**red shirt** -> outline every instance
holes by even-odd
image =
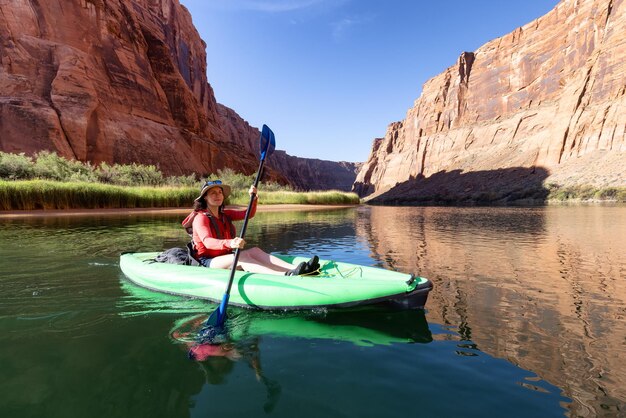
[[[222,216],[214,219],[222,239],[215,237],[211,227],[211,222],[207,215],[208,211],[197,212],[192,224],[193,232],[192,237],[197,253],[197,257],[206,257],[213,258],[222,255],[228,254],[233,251],[229,245],[232,238],[236,238],[231,233],[228,223]],[[242,220],[245,218],[246,209],[225,209],[223,213],[233,221]],[[257,202],[255,199],[251,209],[250,218],[254,217],[256,212]],[[188,219],[193,214],[189,214],[182,223],[185,224]]]

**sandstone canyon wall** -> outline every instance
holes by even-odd
[[[446,195],[455,199],[478,199],[487,193],[505,198],[552,183],[561,185],[626,186],[626,0],[562,0],[551,12],[501,38],[489,42],[474,52],[463,52],[455,65],[426,82],[421,95],[402,121],[390,124],[384,138],[375,139],[370,157],[359,172],[353,189],[363,196],[370,195],[371,201],[409,203]]]
[[[186,174],[194,172],[203,175],[227,167],[250,174],[257,169],[258,129],[251,127],[233,111],[218,104],[206,76],[206,46],[195,29],[189,12],[176,0],[0,0],[0,150],[7,152],[23,152],[31,154],[41,150],[55,151],[64,157],[93,162],[155,164],[166,174]],[[273,166],[290,165],[290,157],[285,155],[283,165],[269,165],[269,178],[285,183],[291,181]],[[329,163],[333,168],[343,172],[343,165]],[[314,167],[318,164],[313,159],[308,164]],[[325,184],[323,188],[333,188],[334,184]]]

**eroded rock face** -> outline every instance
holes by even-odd
[[[2,50],[0,147],[6,151],[35,152],[42,149],[53,150],[66,157],[98,163],[102,161],[126,163],[139,162],[158,164],[164,171],[178,174],[194,170],[200,171],[216,166],[211,151],[225,135],[219,128],[215,99],[206,78],[206,60],[203,43],[193,27],[189,13],[174,0],[104,1],[100,0],[63,2],[30,0],[26,1],[3,1],[0,27]]]
[[[349,162],[337,162],[313,159],[294,157],[287,154],[283,151],[277,151],[269,161],[269,165],[288,178],[290,183],[296,188],[302,190],[327,190],[331,189],[350,192],[355,180],[357,172],[357,164]]]
[[[93,162],[156,164],[165,174],[211,173],[226,167],[245,173],[254,173],[259,165],[256,151],[259,131],[249,125],[232,110],[217,104],[211,87],[207,80],[205,45],[194,27],[189,12],[176,0],[77,0],[73,1],[45,0],[0,0],[0,150],[8,152],[25,152],[31,154],[41,150],[55,151],[64,157]],[[269,166],[268,177],[284,183],[289,181],[288,177]]]
[[[284,151],[276,150],[266,161],[266,166],[270,172],[274,173],[271,178],[277,178],[277,174],[281,176],[278,178],[291,185],[298,190],[334,190],[350,191],[354,182],[359,167],[358,163],[344,162],[337,162],[291,156]],[[222,127],[226,132],[228,141],[233,144],[240,144],[252,152],[256,159],[259,154],[259,141],[260,133],[259,129],[252,127],[233,110],[218,103],[217,107]]]
[[[360,170],[353,189],[363,196],[370,195],[380,201],[419,200],[422,186],[436,173],[441,180],[428,182],[429,187],[447,187],[456,199],[494,191],[490,180],[499,172],[507,176],[506,183],[516,184],[517,179],[532,184],[555,182],[563,185],[586,184],[599,186],[626,185],[626,141],[626,2],[622,0],[563,0],[551,12],[503,37],[489,42],[474,52],[463,52],[456,64],[427,82],[420,97],[408,112],[405,120],[389,125],[385,137],[375,140],[370,157]],[[484,171],[485,176],[473,176],[476,181],[456,184],[460,174]]]

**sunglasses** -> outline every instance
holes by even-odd
[[[216,180],[212,181],[208,181],[204,184],[203,188],[206,187],[216,185],[221,185],[222,183],[222,181],[220,180]]]

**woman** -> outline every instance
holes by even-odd
[[[241,238],[237,237],[232,221],[245,219],[246,209],[224,209],[224,202],[231,192],[231,187],[218,180],[206,182],[201,190],[200,196],[194,200],[194,211],[189,214],[182,223],[183,227],[192,229],[192,238],[199,262],[205,267],[230,269],[234,261],[233,250],[240,248],[238,265],[246,271],[257,273],[284,275],[295,275],[316,273],[319,268],[318,257],[314,256],[309,262],[303,262],[295,266],[265,252],[258,248],[243,250],[246,242]],[[255,196],[251,210],[250,219],[256,214],[258,196]],[[248,192],[251,196],[258,191],[252,185]]]

